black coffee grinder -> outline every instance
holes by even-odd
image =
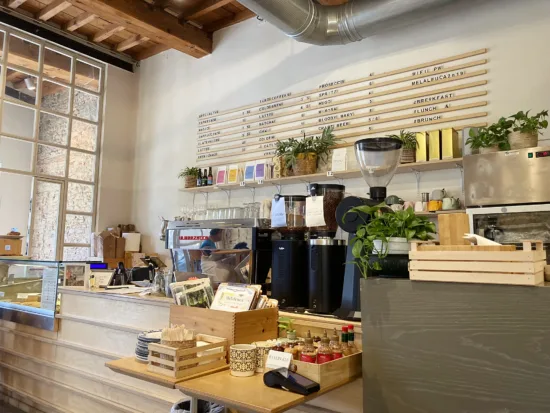
[[[351,241],[355,236],[358,227],[368,221],[368,216],[355,213],[345,214],[354,207],[366,205],[373,206],[383,203],[387,195],[386,189],[394,175],[400,162],[402,150],[402,143],[399,139],[387,137],[369,138],[357,141],[354,146],[356,158],[363,177],[370,188],[370,198],[346,197],[338,206],[336,213],[338,225],[345,231],[349,233],[341,307],[334,313],[337,317],[352,320],[361,320],[360,297],[360,289],[359,282],[362,276],[359,268],[356,264],[352,252],[352,246]]]

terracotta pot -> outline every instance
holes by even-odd
[[[297,155],[296,159],[296,163],[293,169],[296,176],[303,175],[309,175],[315,173],[317,169],[317,153],[303,153]]]
[[[414,149],[408,148],[404,148],[402,152],[401,159],[401,163],[403,164],[408,163],[412,163],[416,162],[416,150]]]
[[[197,185],[197,177],[191,176],[186,176],[185,179],[185,188],[195,188]]]
[[[538,133],[531,133],[511,132],[508,137],[509,142],[511,150],[529,148],[538,146]]]
[[[484,148],[479,148],[479,154],[485,154],[490,153],[499,152],[499,149],[500,150],[498,146],[494,146],[490,147]]]

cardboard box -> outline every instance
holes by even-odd
[[[22,244],[22,238],[17,239],[9,238],[0,238],[0,256],[21,256]]]
[[[428,161],[428,144],[427,133],[425,132],[417,132],[416,135],[417,143],[416,158],[416,162],[424,162]]]
[[[429,161],[441,160],[441,130],[429,131]]]
[[[125,253],[125,239],[116,235],[112,232],[108,231],[104,231],[99,234],[95,235],[92,243],[94,246],[92,256],[96,256],[101,257],[106,260],[109,259],[119,259],[120,261],[124,261]]]
[[[441,140],[442,150],[441,148],[442,155],[442,159],[450,159],[457,158],[461,156],[461,152],[459,144],[459,136],[457,131],[452,128],[447,128],[442,130],[441,135]]]
[[[136,267],[145,267],[146,265],[140,259],[146,256],[153,257],[158,257],[158,253],[150,253],[130,252],[126,252],[124,261],[126,269],[130,269]]]

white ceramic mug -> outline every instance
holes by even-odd
[[[404,208],[404,206],[400,204],[393,204],[389,207],[394,211],[402,211]]]
[[[255,374],[257,366],[256,355],[256,346],[247,344],[238,344],[230,346],[230,372],[232,376],[245,377],[253,376]]]
[[[417,201],[414,205],[414,211],[417,212],[423,212],[423,202],[421,201]]]

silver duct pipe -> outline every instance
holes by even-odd
[[[239,0],[239,2],[262,18],[279,28],[288,36],[298,41],[318,45],[326,45],[345,44],[361,40],[378,32],[382,29],[390,29],[410,23],[411,13],[421,14],[434,7],[450,2],[452,0],[351,0],[347,3],[339,6],[323,6],[311,0]]]

